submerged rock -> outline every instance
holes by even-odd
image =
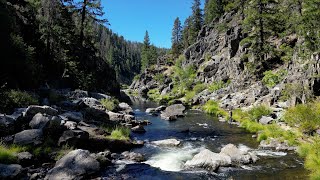
[[[137,133],[145,133],[146,131],[142,125],[137,125],[139,126],[136,126],[132,128],[131,129],[132,132]]]
[[[158,146],[178,146],[182,143],[181,142],[175,139],[164,139],[166,140],[152,141],[151,143]]]
[[[167,120],[175,120],[179,117],[183,117],[184,115],[184,111],[186,110],[185,106],[184,106],[181,104],[174,104],[176,105],[172,105],[166,108],[161,114],[161,118]]]
[[[95,173],[100,170],[100,165],[98,161],[91,156],[89,151],[79,149],[70,152],[66,155],[56,162],[55,167],[49,171],[45,178],[47,180],[72,179],[84,179]]]

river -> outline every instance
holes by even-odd
[[[114,167],[108,168],[105,173],[105,179],[139,179],[143,180],[150,179],[237,179],[278,179],[283,180],[304,179],[308,179],[308,173],[303,167],[303,160],[294,153],[290,152],[281,152],[265,150],[258,150],[258,142],[253,138],[251,134],[236,126],[220,122],[213,117],[202,112],[193,110],[188,110],[185,117],[172,122],[161,120],[159,116],[152,116],[145,113],[145,109],[159,106],[156,103],[134,99],[132,107],[135,111],[136,120],[149,120],[152,124],[145,127],[147,132],[143,134],[132,134],[132,138],[145,141],[146,143],[144,147],[132,150],[141,153],[145,156],[146,161],[142,163],[119,162]],[[230,143],[234,144],[241,148],[249,148],[256,152],[259,158],[257,163],[239,167],[220,168],[216,173],[203,170],[184,170],[183,165],[186,161],[192,159],[192,157],[203,149],[206,148],[214,152],[220,152],[221,147]],[[152,145],[149,142],[157,140],[169,139],[174,138],[182,141],[182,145],[178,147],[160,147]]]

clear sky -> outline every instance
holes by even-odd
[[[120,35],[124,36],[124,38],[128,40],[142,42],[145,34],[145,31],[148,30],[151,42],[153,44],[159,47],[171,48],[171,33],[174,21],[176,17],[179,17],[183,25],[184,21],[191,13],[191,8],[193,0],[101,0],[105,13],[104,17],[108,19],[111,25],[109,28],[114,32]],[[204,1],[205,0],[201,0],[203,5]]]

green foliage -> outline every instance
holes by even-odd
[[[101,103],[106,109],[110,111],[114,111],[118,106],[119,105],[119,101],[117,99],[113,98],[109,99],[103,99],[100,101]]]
[[[187,102],[189,102],[196,94],[196,92],[194,91],[188,91],[185,96],[186,103]]]
[[[0,107],[0,111],[8,113],[12,111],[15,108],[21,107],[20,108],[29,106],[30,105],[36,105],[38,104],[38,100],[31,95],[29,93],[17,90],[9,90],[11,91],[0,92],[0,98],[1,102]]]
[[[161,97],[160,93],[158,89],[153,89],[149,90],[147,94],[149,98],[150,99],[156,101],[158,101]]]
[[[311,134],[320,127],[320,105],[319,101],[314,103],[304,104],[300,104],[295,107],[292,107],[288,109],[284,115],[284,119],[289,125],[294,126],[299,126],[299,128],[302,132],[306,133]]]
[[[289,83],[287,84],[286,84],[284,89],[282,90],[280,100],[285,101],[289,100],[293,97],[295,97],[301,100],[302,102],[303,95],[306,99],[307,100],[312,98],[312,94],[311,90],[307,87],[305,87],[301,84],[295,83]]]
[[[193,88],[193,92],[194,90],[196,94],[197,94],[205,90],[207,87],[205,84],[199,83],[201,84],[196,84]]]
[[[218,24],[216,28],[217,28],[217,29],[220,33],[225,32],[229,29],[227,28],[229,28],[227,23],[220,23],[222,24]]]
[[[63,145],[56,154],[55,159],[57,161],[67,154],[75,149],[75,148],[68,145]]]
[[[215,92],[216,91],[224,88],[228,86],[231,82],[229,81],[226,83],[225,83],[222,81],[217,81],[219,82],[214,82],[208,86],[208,90],[211,92]]]
[[[268,71],[264,72],[264,76],[262,80],[262,81],[267,87],[272,88],[276,85],[282,81],[287,74],[287,71],[283,70],[278,71],[280,72],[275,73],[272,71]]]
[[[174,26],[172,30],[172,37],[171,39],[172,43],[171,52],[173,56],[174,57],[178,57],[182,51],[183,46],[182,37],[182,28],[180,19],[177,17],[174,22]]]
[[[17,153],[25,151],[25,149],[24,147],[14,146],[16,145],[8,146],[4,145],[1,141],[0,144],[0,163],[5,164],[11,164],[18,163],[17,160],[18,160],[16,155]]]
[[[258,121],[260,120],[262,116],[267,116],[271,114],[272,112],[272,111],[269,107],[262,105],[258,106],[256,106],[252,108],[248,111],[249,117],[250,120],[254,121]]]
[[[318,136],[313,138],[311,143],[304,143],[299,147],[298,151],[299,155],[305,158],[305,162],[304,164],[306,168],[307,169],[311,171],[310,179],[315,180],[316,180],[320,179],[320,168],[319,170],[320,164],[320,156],[319,152],[320,146],[320,137]]]
[[[228,115],[228,113],[221,108],[219,107],[219,103],[215,101],[211,100],[209,100],[202,108],[206,113],[216,116],[222,116],[227,117]]]
[[[154,76],[154,80],[158,82],[159,84],[163,84],[165,80],[165,75],[161,73],[158,73]]]
[[[110,136],[107,136],[107,138],[117,140],[129,140],[130,138],[130,129],[125,127],[117,127],[112,131]]]
[[[205,5],[204,12],[205,24],[209,24],[216,18],[220,18],[223,14],[223,7],[222,0],[208,0]]]

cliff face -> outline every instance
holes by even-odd
[[[219,101],[221,106],[228,109],[255,105],[263,103],[267,105],[284,106],[292,105],[298,102],[305,102],[308,97],[320,95],[320,81],[318,77],[320,64],[320,59],[319,54],[314,54],[309,58],[299,59],[296,52],[288,61],[284,61],[279,58],[268,54],[267,60],[254,68],[255,74],[250,64],[254,63],[248,52],[249,45],[244,43],[240,43],[247,35],[242,33],[241,20],[241,16],[233,11],[223,16],[208,26],[204,26],[199,33],[196,43],[187,48],[184,52],[185,59],[182,63],[182,67],[186,68],[191,65],[195,67],[197,71],[195,81],[193,82],[201,82],[207,85],[218,82],[225,83],[227,86],[213,92],[205,90],[195,95],[190,104],[202,104],[211,99]],[[170,77],[170,66],[157,65],[152,70],[148,69],[132,84],[131,89],[139,90],[141,94],[145,94],[151,89],[159,89],[161,95],[168,94],[176,84],[172,83],[172,74]],[[285,43],[293,47],[300,43],[301,44],[303,40],[295,35],[292,35],[281,39],[277,38],[270,39],[270,42],[276,47],[280,48],[281,45]],[[275,85],[271,87],[265,85],[262,80],[266,71],[269,71],[275,74],[283,72],[282,77],[279,76]],[[159,73],[164,74],[164,81],[158,82],[155,77]]]

